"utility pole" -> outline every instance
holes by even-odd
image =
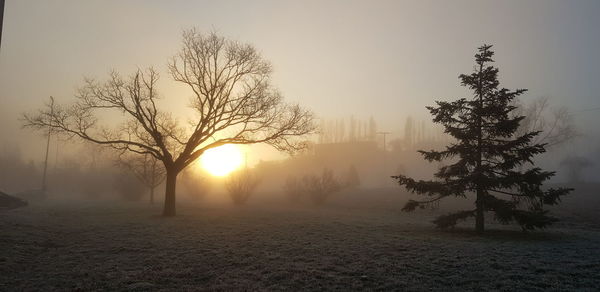
[[[0,0],[0,49],[1,47],[2,34],[3,24],[3,16],[4,12],[5,0]]]
[[[386,135],[391,134],[391,132],[377,132],[376,134],[384,135],[383,136],[383,149],[385,153],[386,150]]]
[[[42,193],[46,194],[45,193],[47,188],[46,181],[47,183],[47,168],[48,164],[49,148],[52,130],[52,129],[51,125],[48,130],[48,134],[47,141],[45,158],[43,174],[42,185]],[[51,114],[49,115],[53,116],[54,112],[54,99],[51,95],[50,97],[50,101],[51,101],[50,105],[51,109]]]

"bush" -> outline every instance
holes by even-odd
[[[234,204],[239,205],[245,204],[256,188],[259,184],[260,180],[247,169],[245,169],[232,173],[229,178],[225,183],[226,190],[227,190]]]
[[[338,192],[341,188],[340,184],[334,176],[332,171],[325,168],[320,176],[312,174],[306,175],[300,180],[299,180],[294,177],[288,177],[284,186],[284,189],[292,201],[299,201],[305,197],[307,197],[316,205],[320,205],[324,204],[331,194]]]
[[[304,188],[314,204],[316,205],[320,205],[324,204],[331,194],[338,192],[341,188],[339,182],[335,178],[332,171],[328,169],[324,169],[321,176],[311,175],[305,176],[303,179]]]

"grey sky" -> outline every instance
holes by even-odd
[[[254,44],[273,65],[275,83],[288,99],[313,109],[320,117],[345,117],[351,115],[367,118],[372,114],[382,127],[401,135],[402,124],[407,115],[426,118],[425,106],[437,99],[452,99],[467,94],[458,84],[457,74],[471,72],[476,47],[485,42],[495,45],[497,64],[500,68],[503,85],[510,88],[523,87],[530,89],[526,99],[548,94],[554,104],[566,104],[574,111],[600,107],[600,60],[597,56],[600,46],[600,1],[246,1],[49,1],[7,0],[0,60],[0,144],[15,143],[27,153],[37,151],[39,145],[24,146],[25,141],[39,141],[34,134],[20,129],[19,114],[37,108],[51,95],[67,101],[84,75],[103,78],[112,67],[124,74],[151,65],[164,72],[166,60],[178,50],[182,28],[196,27],[205,31],[214,30],[227,37]],[[163,72],[161,92],[174,108],[185,106],[189,94],[170,80]],[[577,123],[592,135],[597,135],[598,112],[578,112],[576,116]]]

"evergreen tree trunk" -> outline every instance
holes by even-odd
[[[479,80],[477,89],[479,97],[479,103],[477,123],[478,130],[477,151],[477,161],[476,170],[477,174],[476,183],[477,187],[476,188],[476,230],[479,234],[484,232],[484,203],[483,201],[484,191],[482,187],[482,142],[483,135],[482,122],[483,100],[482,75],[483,67],[483,63],[480,63],[479,70]]]
[[[481,189],[477,190],[476,209],[476,230],[479,234],[484,232],[484,214],[483,197],[483,193]]]
[[[163,211],[163,215],[168,217],[176,215],[176,208],[175,204],[176,200],[176,185],[177,171],[169,168],[165,171],[167,172],[166,177],[166,187],[164,207]]]

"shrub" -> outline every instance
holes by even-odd
[[[245,204],[254,191],[258,185],[260,181],[256,176],[247,169],[245,169],[232,173],[228,179],[225,183],[226,190],[227,190],[234,204],[239,205]]]
[[[290,199],[294,202],[300,201],[306,197],[310,199],[314,205],[322,205],[333,193],[337,192],[341,189],[341,185],[334,176],[332,171],[328,169],[324,169],[321,175],[310,174],[305,176],[300,180],[292,176],[288,177],[284,185],[284,189]]]
[[[328,169],[324,169],[321,176],[313,175],[308,175],[303,177],[302,183],[304,187],[306,193],[310,198],[315,205],[323,205],[330,196],[332,194],[339,191],[341,188],[340,184],[335,178],[332,171]]]

